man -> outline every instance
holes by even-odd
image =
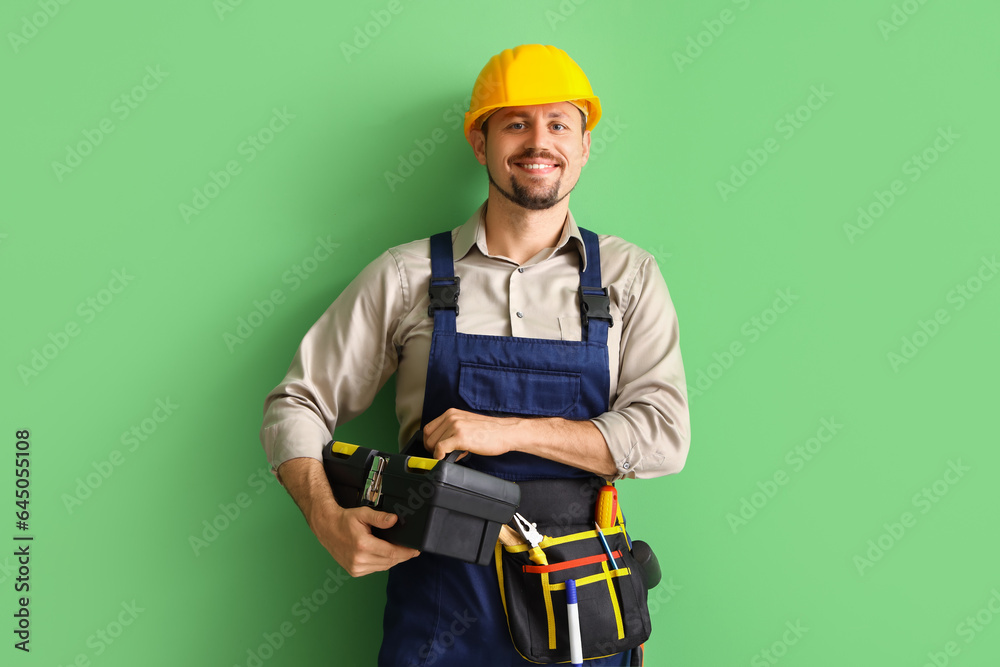
[[[364,269],[306,335],[284,380],[268,395],[261,437],[271,465],[325,548],[354,577],[390,568],[380,665],[527,665],[511,644],[493,566],[481,567],[393,545],[373,537],[371,529],[393,526],[396,516],[368,508],[343,509],[336,504],[320,463],[321,449],[339,424],[362,413],[391,374],[398,371],[396,405],[402,443],[421,427],[428,455],[440,459],[456,449],[470,454],[463,464],[518,482],[522,489],[521,513],[556,531],[559,489],[629,477],[649,478],[681,470],[689,447],[689,420],[676,314],[663,279],[651,255],[620,239],[580,230],[568,209],[569,197],[589,156],[592,129],[602,110],[581,68],[564,52],[552,46],[524,45],[494,56],[477,79],[465,125],[466,136],[489,179],[488,201],[457,230],[390,249]],[[626,664],[627,654],[587,664]]]

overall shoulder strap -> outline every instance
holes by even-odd
[[[434,331],[445,333],[456,331],[456,319],[458,312],[458,298],[460,291],[460,279],[454,275],[454,265],[452,239],[452,231],[447,231],[436,234],[430,238],[431,250],[431,278],[429,284],[430,304],[428,308],[428,315],[434,318]]]
[[[579,230],[583,238],[586,255],[586,268],[581,264],[579,293],[580,299],[582,334],[583,340],[603,344],[607,343],[608,328],[613,325],[610,309],[610,301],[607,291],[602,284],[599,242],[598,234],[580,227]]]

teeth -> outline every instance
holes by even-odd
[[[554,165],[544,164],[522,164],[518,166],[528,169],[539,169],[551,167]]]

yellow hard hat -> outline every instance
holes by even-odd
[[[492,57],[480,73],[474,85],[469,111],[465,114],[464,129],[467,140],[472,144],[471,129],[479,126],[482,119],[501,107],[536,105],[560,102],[572,102],[582,109],[587,117],[587,130],[591,130],[597,123],[601,115],[600,100],[595,95],[585,74],[566,52],[556,47],[537,44],[528,44],[505,50]]]

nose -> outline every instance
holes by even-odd
[[[543,121],[539,122],[534,122],[527,138],[527,148],[531,148],[536,150],[547,149],[549,145],[550,137],[546,123]]]

